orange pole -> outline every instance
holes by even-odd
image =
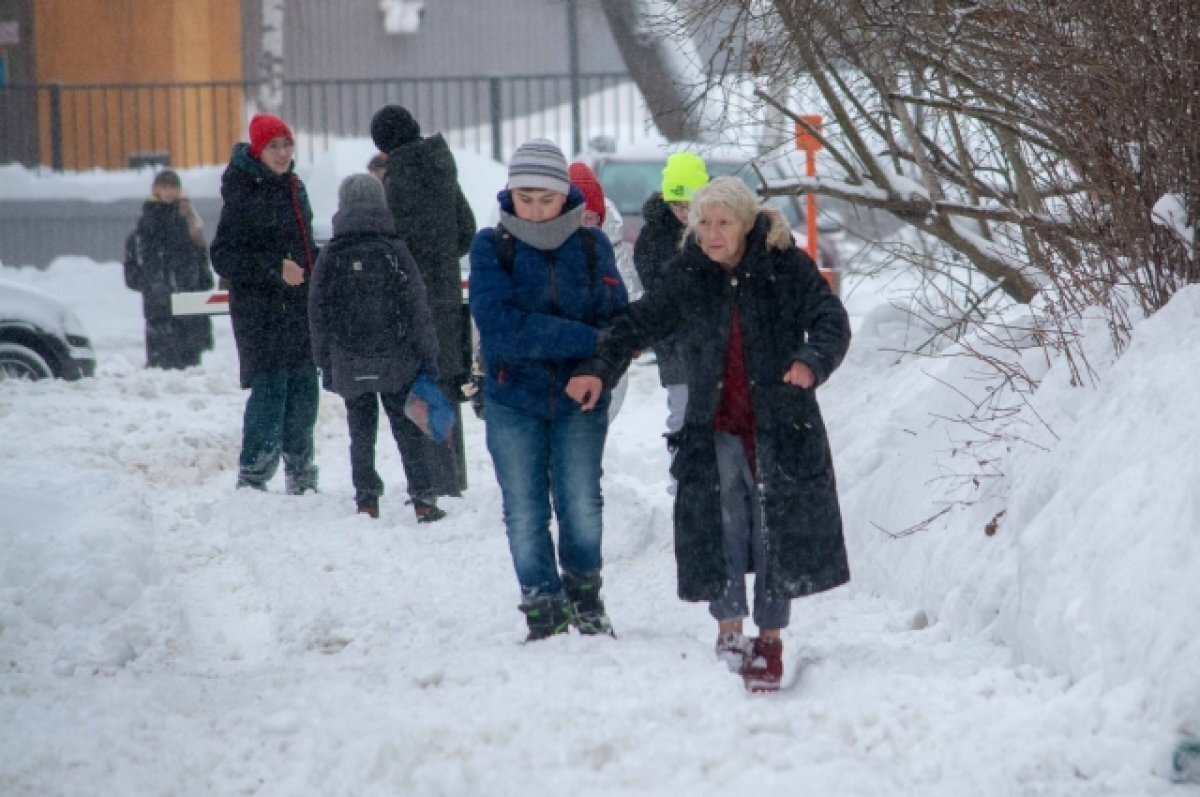
[[[806,214],[808,249],[811,259],[819,265],[817,242],[817,210],[816,195],[810,191],[806,198]],[[806,177],[815,177],[815,153],[814,149],[807,149],[806,154]]]

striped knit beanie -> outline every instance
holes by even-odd
[[[507,185],[508,189],[527,188],[547,189],[564,194],[569,193],[570,184],[566,159],[559,147],[548,139],[540,138],[531,140],[521,145],[514,153],[509,162],[508,181]]]

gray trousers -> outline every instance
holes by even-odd
[[[737,620],[748,616],[746,581],[748,559],[752,552],[757,568],[765,562],[764,539],[755,481],[741,439],[737,436],[714,430],[721,492],[722,525],[728,578],[726,594],[708,605],[710,614],[719,621]],[[760,629],[780,629],[789,625],[791,601],[787,599],[769,599],[765,593],[765,579],[755,575],[753,622]]]

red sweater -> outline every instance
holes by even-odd
[[[730,332],[727,349],[721,393],[713,424],[716,430],[741,437],[751,471],[755,472],[755,420],[744,356],[744,350],[739,311],[735,307],[732,314]]]

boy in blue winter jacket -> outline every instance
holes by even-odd
[[[575,368],[593,353],[599,328],[627,306],[627,296],[615,264],[612,246],[600,230],[582,227],[584,195],[570,184],[566,160],[557,146],[544,138],[524,143],[511,158],[507,188],[499,193],[501,225],[478,233],[471,248],[470,304],[487,370],[484,386],[487,443],[503,498],[505,524],[531,641],[563,632],[572,624],[583,634],[613,633],[600,596],[602,523],[601,465],[607,430],[607,392],[590,412],[565,394]],[[558,555],[550,531],[551,498],[559,526]]]

